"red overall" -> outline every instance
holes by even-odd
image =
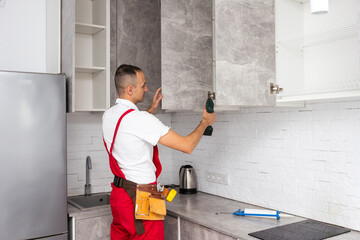
[[[145,232],[144,234],[138,235],[136,233],[134,217],[134,204],[132,200],[123,188],[119,188],[115,187],[112,182],[112,190],[110,198],[110,203],[113,217],[113,221],[111,225],[111,240],[130,239],[138,240],[142,239],[153,240],[164,240],[164,226],[162,220],[152,221],[154,220],[143,220]],[[121,178],[127,179],[119,167],[115,159],[112,154],[113,149],[116,136],[120,123],[123,117],[135,109],[129,109],[121,116],[117,123],[114,134],[113,139],[110,150],[109,152],[104,139],[105,147],[109,155],[110,168],[113,174]],[[158,157],[158,150],[157,146],[154,146],[153,157],[153,162],[156,168],[156,180],[161,173],[162,167]]]

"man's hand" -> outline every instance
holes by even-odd
[[[147,111],[152,114],[155,113],[158,107],[161,100],[162,100],[163,96],[160,92],[161,91],[161,87],[158,89],[157,90],[155,94],[154,94],[151,106],[149,107]]]
[[[211,113],[209,113],[206,111],[206,107],[204,105],[203,109],[203,113],[202,120],[207,125],[205,126],[209,126],[215,123],[216,119],[216,114],[215,112]]]
[[[159,138],[159,143],[165,146],[190,154],[195,148],[198,144],[203,135],[204,132],[207,126],[214,124],[216,120],[216,112],[210,113],[207,112],[205,107],[204,106],[203,112],[203,116],[201,122],[193,132],[184,137],[180,135],[174,131],[170,129],[168,133],[163,136]]]

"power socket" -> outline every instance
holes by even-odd
[[[212,182],[221,184],[226,185],[228,185],[228,175],[226,174],[224,174],[212,172],[207,171],[206,174],[206,178],[208,182]]]

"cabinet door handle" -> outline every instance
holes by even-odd
[[[283,88],[280,88],[279,85],[275,85],[272,83],[270,83],[270,94],[275,94],[273,93],[278,94],[279,94],[280,91],[283,91]]]

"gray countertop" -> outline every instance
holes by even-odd
[[[257,239],[247,235],[249,233],[296,222],[306,219],[294,216],[281,217],[279,221],[273,217],[260,217],[238,216],[231,214],[216,214],[216,212],[233,212],[239,209],[243,210],[246,208],[251,208],[264,209],[252,205],[208,194],[200,192],[190,195],[178,194],[171,203],[167,203],[167,210],[169,215],[178,216],[227,235],[240,239]]]
[[[238,216],[231,214],[216,214],[216,212],[233,212],[239,209],[244,210],[245,208],[258,209],[265,209],[256,206],[205,193],[200,192],[190,195],[177,194],[173,201],[171,203],[167,203],[167,210],[169,215],[178,216],[214,230],[239,239],[258,239],[247,235],[250,233],[271,228],[305,220],[307,219],[287,214],[280,214],[287,216],[282,216],[278,221],[276,218],[243,216]],[[356,240],[360,239],[360,232],[352,231],[351,232],[327,239],[336,240]]]
[[[239,209],[251,208],[264,209],[256,206],[205,193],[199,191],[198,193],[189,195],[177,194],[173,201],[170,203],[167,202],[167,214],[173,216],[183,218],[219,232],[239,239],[257,239],[248,235],[249,233],[284,225],[304,220],[305,218],[290,215],[282,216],[279,221],[275,218],[242,216],[236,216],[232,214],[216,214],[216,212],[233,212]],[[110,206],[99,207],[81,211],[68,203],[68,213],[70,217],[74,217],[80,219],[102,216],[111,214]],[[360,239],[360,232],[352,231],[349,233],[344,234],[328,239],[335,240],[351,240]]]

